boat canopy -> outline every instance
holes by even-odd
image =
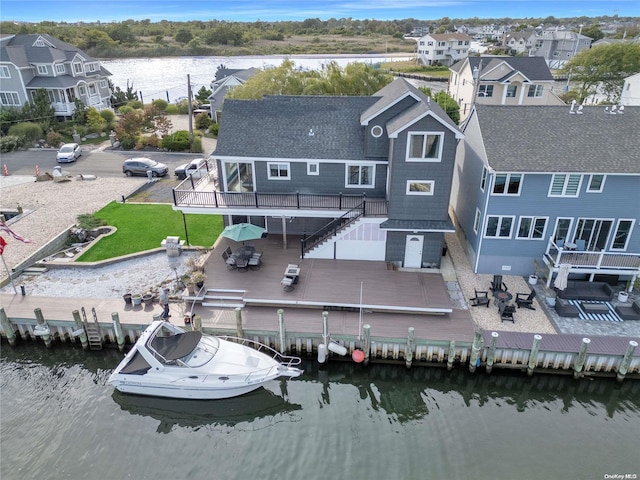
[[[179,359],[188,355],[196,348],[202,336],[202,333],[198,331],[191,331],[169,336],[155,336],[152,340],[150,346],[161,356],[168,361]]]

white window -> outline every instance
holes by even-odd
[[[79,87],[78,85],[78,90],[81,96],[82,95],[86,95],[86,90],[84,85],[80,85]]]
[[[480,184],[481,191],[485,192],[484,191],[486,184],[487,177],[488,175],[488,171],[486,167],[483,167],[483,169],[481,177],[481,186]]]
[[[493,190],[493,195],[519,195],[522,181],[522,174],[495,174],[495,180]]]
[[[591,193],[600,193],[603,191],[606,175],[591,175],[589,179],[588,185],[586,191],[586,192]]]
[[[630,219],[620,219],[617,224],[614,237],[611,246],[611,250],[626,250],[631,236],[631,232],[633,228],[634,220]]]
[[[38,65],[37,68],[38,74],[45,75],[48,73],[46,65]]]
[[[319,163],[307,163],[307,175],[319,175]]]
[[[94,63],[89,63],[91,64],[87,64],[87,68],[89,72],[95,72],[97,69],[97,65]]]
[[[273,180],[290,180],[290,163],[267,163],[268,179]]]
[[[494,86],[492,85],[480,85],[478,91],[478,95],[482,97],[492,97],[493,93]]]
[[[444,53],[444,51],[442,50],[436,50],[435,53],[437,55],[443,55]]]
[[[517,90],[517,86],[515,85],[508,85],[507,88],[506,97],[511,98],[517,97],[516,96]]]
[[[487,216],[487,224],[484,237],[495,238],[511,238],[511,233],[514,220],[514,217],[510,216]]]
[[[542,85],[529,85],[528,93],[527,96],[530,97],[541,97],[543,96],[543,92],[544,86]]]
[[[473,230],[477,235],[479,227],[481,217],[481,213],[479,209],[476,209],[474,220]]]
[[[80,74],[84,73],[83,67],[82,63],[78,62],[77,62],[73,64],[74,70],[74,71],[76,74]]]
[[[97,94],[97,91],[94,83],[88,85],[89,90],[89,94],[92,95],[92,96]]]
[[[107,88],[107,81],[105,79],[101,79],[103,80],[100,80],[100,88]]]
[[[0,66],[0,78],[11,78],[10,71],[8,67],[6,66]]]
[[[374,125],[371,129],[371,135],[375,138],[379,138],[383,133],[383,128],[379,125]]]
[[[541,217],[520,217],[516,238],[521,239],[532,239],[543,240],[545,237],[545,233],[547,221],[547,218]]]
[[[422,132],[420,133],[410,133],[408,139],[407,150],[407,161],[440,161],[443,147],[443,133],[429,132]]]
[[[363,187],[372,188],[374,187],[375,173],[375,167],[370,165],[346,165],[346,187]]]
[[[422,180],[407,180],[406,195],[428,195],[430,196],[434,194],[434,181]]]
[[[66,72],[65,65],[63,64],[57,64],[56,67],[56,73],[60,74],[64,74]]]
[[[553,174],[548,196],[553,197],[577,197],[581,186],[582,176],[578,174]]]
[[[429,41],[427,45],[429,46],[433,46],[434,44],[434,42],[433,41]]]
[[[20,100],[17,92],[0,92],[0,105],[7,106],[20,106]]]

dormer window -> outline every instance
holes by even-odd
[[[407,148],[407,162],[426,161],[440,161],[442,152],[443,142],[443,132],[421,132],[419,133],[410,133],[408,137]]]
[[[57,64],[56,67],[56,73],[60,74],[64,74],[66,71],[64,64]]]
[[[73,64],[74,68],[74,73],[79,74],[85,73],[84,72],[82,63],[78,62]]]
[[[48,74],[46,65],[38,65],[37,68],[38,74],[40,75],[44,75]]]

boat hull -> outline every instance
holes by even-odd
[[[263,383],[251,385],[246,385],[222,389],[181,387],[181,386],[138,384],[135,382],[112,381],[111,384],[119,391],[125,393],[167,398],[188,399],[198,399],[207,400],[231,398],[243,395],[262,387]]]

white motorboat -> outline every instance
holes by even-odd
[[[166,321],[154,321],[145,331],[110,376],[108,382],[120,392],[171,398],[202,399],[219,399],[239,396],[257,389],[267,382],[280,377],[298,377],[303,371],[295,367],[301,363],[300,358],[285,356],[265,345],[245,339],[205,335],[197,331],[187,331]]]

